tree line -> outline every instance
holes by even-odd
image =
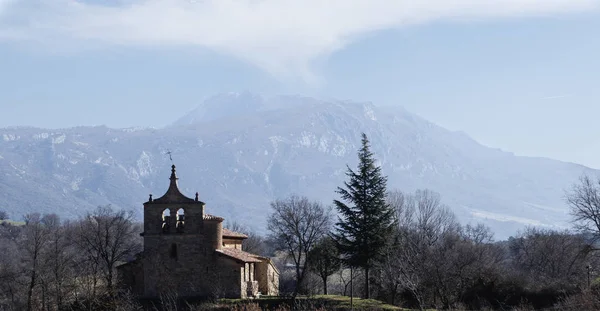
[[[132,213],[114,210],[109,206],[103,206],[74,221],[62,220],[55,214],[41,215],[37,213],[24,215],[24,225],[14,225],[4,222],[0,225],[0,310],[93,310],[95,303],[115,296],[115,269],[117,265],[130,259],[141,250],[140,225],[133,222]]]
[[[600,236],[600,181],[585,176],[565,194],[573,219],[573,230],[557,230],[529,227],[505,241],[495,241],[489,228],[481,224],[462,225],[438,193],[424,188],[410,193],[387,188],[387,180],[370,149],[369,139],[363,133],[357,169],[346,168],[347,179],[336,191],[338,199],[327,205],[303,196],[293,195],[272,201],[265,236],[239,223],[227,223],[226,228],[248,234],[243,247],[248,252],[274,257],[280,271],[280,292],[293,298],[299,295],[336,294],[378,299],[395,305],[423,310],[429,308],[461,310],[488,309],[502,310],[536,308],[563,310],[600,309],[596,270],[600,263],[597,253],[597,240]],[[141,310],[141,306],[131,295],[116,288],[115,267],[130,260],[142,250],[141,225],[133,220],[132,213],[103,206],[76,220],[62,220],[55,215],[28,214],[23,217],[24,225],[17,225],[4,221],[9,216],[0,211],[0,310]]]
[[[595,286],[596,270],[600,263],[596,251],[596,240],[600,235],[600,182],[584,176],[566,195],[573,220],[573,230],[558,230],[529,227],[505,241],[494,241],[492,230],[481,224],[461,225],[449,207],[443,204],[439,194],[426,188],[412,193],[386,189],[386,179],[372,154],[367,136],[363,134],[361,148],[358,153],[359,163],[356,169],[347,168],[347,181],[335,191],[339,196],[331,208],[301,196],[294,196],[271,203],[272,213],[268,222],[269,238],[278,249],[284,251],[292,260],[295,272],[282,282],[282,290],[292,295],[316,293],[330,293],[327,282],[339,284],[335,293],[347,295],[354,289],[363,298],[373,297],[393,304],[422,310],[427,308],[468,310],[491,309],[505,310],[513,308],[555,308],[559,310],[600,309],[600,296]]]

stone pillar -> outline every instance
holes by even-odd
[[[216,225],[216,234],[215,249],[222,249],[223,247],[223,240],[222,236],[223,232],[222,222],[220,220]]]
[[[169,207],[170,215],[169,221],[170,231],[169,233],[175,233],[176,231],[177,213],[177,208]]]

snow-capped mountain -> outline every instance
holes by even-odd
[[[370,103],[319,100],[300,96],[280,96],[267,98],[251,93],[228,93],[209,98],[197,108],[164,129],[113,129],[105,127],[81,127],[59,130],[47,130],[35,128],[0,128],[0,207],[16,218],[27,212],[56,212],[66,217],[79,216],[98,205],[111,204],[118,207],[135,209],[139,216],[149,194],[162,195],[167,188],[171,162],[165,152],[171,151],[176,165],[181,189],[190,197],[198,190],[201,200],[207,203],[208,212],[254,225],[259,230],[263,230],[270,200],[293,193],[307,196],[329,205],[336,196],[334,191],[345,179],[346,164],[355,168],[361,132],[368,133],[375,154],[389,179],[388,188],[408,191],[427,188],[440,192],[445,203],[452,207],[462,222],[482,222],[493,228],[499,238],[504,238],[526,225],[568,226],[568,209],[564,201],[564,191],[584,173],[593,174],[597,172],[584,166],[542,158],[522,157],[480,145],[465,134],[446,130],[400,108],[378,107]]]

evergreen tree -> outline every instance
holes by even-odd
[[[386,189],[387,177],[383,176],[380,167],[376,166],[367,136],[363,132],[362,137],[362,147],[358,153],[359,161],[357,173],[348,167],[346,174],[350,180],[344,183],[345,188],[339,187],[336,191],[347,204],[339,200],[334,200],[334,204],[339,212],[339,216],[333,236],[346,264],[350,266],[365,269],[365,298],[369,298],[369,271],[379,258],[393,229],[394,221],[394,210],[386,203]]]

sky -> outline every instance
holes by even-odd
[[[377,105],[399,105],[445,128],[464,131],[482,144],[523,155],[548,157],[600,168],[600,121],[600,0],[200,0],[0,0],[0,127],[17,126],[60,128],[82,125],[106,125],[112,127],[150,126],[159,127],[170,123],[201,103],[203,99],[222,92],[250,91],[267,95],[298,94],[318,97],[370,101]]]

